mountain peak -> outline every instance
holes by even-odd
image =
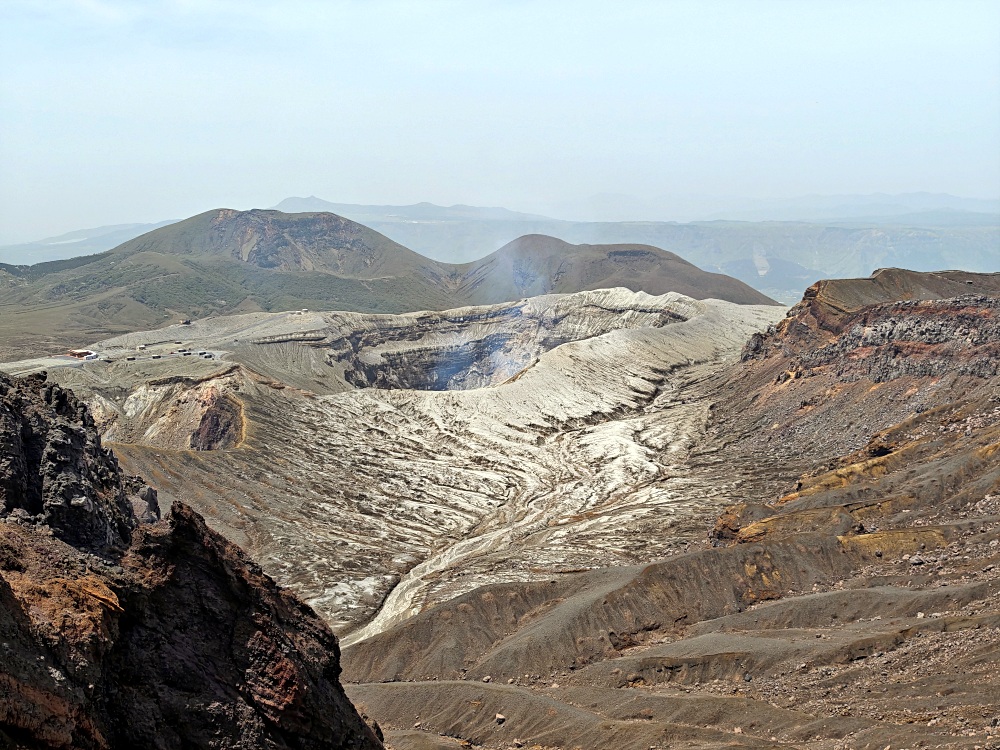
[[[227,257],[263,269],[283,271],[325,271],[360,278],[374,278],[394,269],[402,261],[419,262],[420,256],[363,225],[329,212],[290,214],[271,209],[238,210],[221,207],[127,242],[115,250],[115,254],[129,254],[139,251],[210,257]]]

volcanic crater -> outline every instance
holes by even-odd
[[[626,747],[995,747],[999,720],[1000,594],[1000,392],[996,377],[998,275],[886,271],[869,279],[820,282],[790,311],[620,289],[542,297],[494,306],[392,316],[307,312],[234,316],[107,340],[96,347],[110,360],[49,373],[84,396],[124,465],[157,485],[162,499],[187,498],[215,527],[255,552],[264,569],[305,597],[342,636],[348,695],[384,726],[393,747]],[[124,358],[139,346],[169,348],[175,339],[215,357]],[[238,441],[217,440],[227,413],[241,432]]]

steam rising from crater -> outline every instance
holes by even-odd
[[[619,289],[583,293],[584,305],[553,294],[503,306],[473,307],[440,313],[369,317],[369,325],[332,342],[328,362],[343,366],[345,380],[359,388],[434,390],[467,390],[501,384],[531,366],[542,354],[561,345],[622,329],[656,328],[686,319],[685,314],[666,307],[651,296]]]

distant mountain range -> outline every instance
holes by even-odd
[[[666,249],[708,270],[732,275],[769,296],[791,304],[800,297],[802,289],[822,277],[864,277],[880,267],[897,266],[926,271],[950,268],[981,272],[1000,271],[1000,201],[959,198],[945,194],[915,193],[896,195],[809,196],[789,201],[748,203],[725,214],[727,219],[682,223],[659,221],[567,221],[505,209],[458,205],[446,207],[425,203],[403,206],[332,203],[315,197],[285,199],[274,208],[287,213],[328,211],[363,224],[429,258],[446,263],[470,263],[520,237],[531,234],[549,235],[576,244],[643,243]],[[107,250],[161,225],[136,224],[84,230],[38,242],[0,248],[0,262],[20,264],[63,259]],[[614,198],[627,203],[628,195]]]
[[[550,217],[513,211],[500,207],[478,207],[459,204],[446,207],[427,202],[403,206],[346,204],[329,202],[314,196],[304,198],[290,197],[271,208],[286,213],[315,212],[331,212],[362,223],[366,220],[380,221],[393,220],[402,222],[411,221],[465,221],[472,220],[495,221],[551,221]]]
[[[732,196],[677,195],[655,197],[613,193],[597,194],[580,200],[555,202],[541,210],[550,216],[577,221],[615,222],[648,220],[691,222],[717,220],[772,221],[798,221],[810,223],[840,222],[873,217],[887,218],[932,212],[1000,213],[1000,200],[965,198],[943,193],[913,192],[896,194],[875,193],[870,194],[809,195],[785,199],[760,199]]]
[[[951,214],[951,221],[978,220],[968,214],[982,214],[993,215],[993,221],[1000,212],[1000,200],[964,198],[942,193],[916,192],[901,194],[883,194],[810,195],[786,200],[758,201],[747,202],[744,207],[736,207],[714,213],[709,219],[764,221],[847,222],[859,220],[870,221],[898,221],[912,222],[915,217],[938,217],[939,221]]]
[[[9,264],[32,264],[60,260],[103,252],[154,229],[174,222],[163,221],[156,223],[138,223],[111,225],[75,231],[61,235],[32,242],[0,246],[0,263]]]
[[[921,193],[897,196],[836,196],[803,200],[803,211],[806,205],[850,207],[860,211],[888,210],[890,206],[918,213],[821,223],[797,221],[710,221],[686,223],[642,221],[612,222],[570,222],[495,209],[445,208],[422,204],[406,207],[377,207],[327,203],[317,198],[289,199],[278,205],[321,207],[363,223],[428,257],[452,263],[468,262],[525,234],[544,234],[573,243],[644,243],[669,250],[705,269],[732,275],[771,297],[790,303],[798,300],[803,288],[824,277],[866,277],[879,267],[898,266],[924,271],[952,268],[983,272],[1000,270],[1000,213],[981,213],[959,210],[959,206],[989,208],[997,203]]]
[[[617,286],[659,295],[672,290],[697,298],[713,297],[739,303],[770,304],[774,301],[735,278],[703,271],[674,254],[645,244],[573,245],[551,237],[527,235],[474,263],[454,265],[432,260],[357,222],[329,213],[286,213],[270,210],[238,211],[220,208],[156,229],[101,254],[27,266],[0,266],[0,357],[26,356],[19,346],[52,351],[126,331],[158,327],[170,321],[249,311],[277,311],[303,308],[383,313],[490,304],[541,294],[573,292]]]

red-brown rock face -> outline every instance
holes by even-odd
[[[728,441],[733,455],[750,454],[749,481],[767,484],[767,476],[817,470],[815,465],[862,449],[882,431],[946,404],[991,412],[996,380],[1000,374],[1000,274],[926,273],[891,270],[878,272],[869,279],[832,280],[816,283],[780,324],[765,334],[754,335],[743,350],[744,366],[735,372],[716,411],[716,433]],[[789,489],[772,483],[764,491],[765,495]],[[781,467],[781,471],[763,470],[764,465]]]
[[[0,514],[0,747],[49,748],[378,748],[381,744],[352,707],[339,684],[339,649],[335,636],[307,606],[275,585],[240,549],[206,527],[200,515],[176,502],[162,522],[141,525],[131,507],[135,504],[149,517],[158,515],[154,492],[123,476],[111,452],[103,450],[87,411],[69,393],[38,379],[12,380],[0,376],[0,482],[3,504]]]
[[[726,386],[728,397],[717,404],[714,432],[727,442],[728,455],[745,473],[747,502],[723,513],[714,532],[718,540],[757,541],[769,535],[820,529],[841,535],[879,528],[933,518],[960,518],[985,495],[995,492],[996,466],[991,458],[1000,425],[1000,274],[937,273],[923,274],[888,269],[865,279],[823,281],[813,286],[777,327],[750,340],[743,353],[743,363]]]

